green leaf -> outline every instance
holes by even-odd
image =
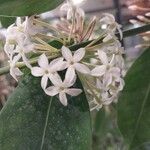
[[[88,104],[84,92],[76,97],[68,97],[69,105],[66,107],[62,105],[57,97],[50,97],[46,95],[43,91],[40,86],[40,79],[34,77],[30,75],[26,75],[15,90],[0,113],[0,149],[3,150],[91,150],[91,137],[92,139],[91,131],[91,127],[90,114]],[[82,88],[80,81],[78,87]]]
[[[4,15],[17,16],[27,16],[35,14],[39,14],[44,12],[49,11],[55,8],[61,4],[64,0],[42,0],[44,1],[38,0],[0,0],[0,15]]]
[[[140,150],[146,150],[148,145],[150,145],[150,93],[150,48],[148,48],[136,61],[131,68],[127,74],[125,78],[125,82],[126,84],[124,89],[119,99],[118,108],[118,123],[120,130],[122,133],[124,137],[126,142],[130,145],[129,148],[131,150],[135,150],[133,149]]]
[[[0,17],[0,21],[2,25],[2,27],[5,27],[6,28],[15,22],[16,18],[17,17]]]

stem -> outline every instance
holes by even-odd
[[[123,37],[125,38],[127,37],[136,35],[150,30],[150,24],[149,24],[147,25],[146,25],[136,28],[128,30],[123,31]],[[72,44],[69,48],[73,51],[82,47],[85,47],[92,42],[94,41],[92,40],[90,41],[88,41],[73,45]],[[5,74],[9,72],[9,68],[11,67],[7,66],[6,67],[0,68],[0,75],[1,75]],[[25,67],[25,64],[23,63],[17,63],[17,67],[21,68]],[[59,54],[56,55],[50,56],[49,55],[49,59],[51,59],[55,58],[59,56]],[[94,43],[95,45],[100,43],[102,41],[96,41],[98,42]],[[31,60],[31,64],[33,64],[37,62],[37,60],[33,62]],[[119,33],[117,33],[116,36],[119,37]]]
[[[10,69],[10,66],[8,66],[0,68],[0,75],[2,75],[8,73]],[[16,67],[20,68],[20,69],[25,67],[25,64],[22,62],[18,62],[17,64],[16,62]],[[47,56],[47,58],[50,60],[58,57],[61,55],[58,53],[54,54],[56,55]],[[37,63],[38,57],[37,59],[33,59],[29,61],[30,65],[31,63],[32,65]]]
[[[8,66],[0,68],[0,75],[2,75],[8,73],[10,68],[11,67]]]
[[[125,38],[131,36],[132,36],[145,32],[150,31],[150,24],[149,24],[147,25],[146,25],[136,28],[123,31],[123,37]],[[118,33],[117,36],[119,35]]]

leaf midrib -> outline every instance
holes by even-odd
[[[48,108],[46,116],[45,125],[43,131],[41,143],[40,148],[40,150],[44,149],[43,148],[45,138],[47,126],[50,112],[52,101],[52,96],[51,99],[50,99]]]
[[[144,100],[142,104],[141,110],[137,121],[134,134],[130,144],[130,148],[128,149],[132,149],[131,148],[134,138],[136,135],[139,124],[140,121],[142,116],[145,105],[150,92],[150,84],[148,84],[148,88],[146,92],[146,94],[144,98]]]

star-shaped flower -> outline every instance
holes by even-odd
[[[122,32],[120,28],[121,28],[121,24],[120,26],[117,22],[116,24],[115,17],[114,16],[108,13],[104,13],[104,17],[100,19],[100,22],[102,26],[102,28],[106,29],[108,35],[103,39],[103,42],[105,42],[111,39],[115,38],[114,34],[117,28],[118,32],[119,30],[120,35],[120,39],[122,39]]]
[[[42,77],[41,82],[41,86],[44,90],[47,86],[48,80],[49,78],[51,81],[51,77],[54,76],[58,76],[57,71],[59,71],[63,70],[65,65],[63,61],[63,58],[54,59],[54,60],[50,62],[50,65],[48,59],[45,54],[42,54],[39,58],[38,63],[39,67],[32,67],[31,70],[32,75],[36,77]]]
[[[21,40],[20,41],[19,39],[18,44],[14,50],[13,50],[12,54],[12,58],[11,58],[14,63],[15,63],[21,59],[21,57],[23,61],[29,69],[30,67],[31,69],[31,66],[26,56],[27,53],[34,51],[34,45],[30,43],[29,45],[28,45]],[[13,58],[15,55],[15,59]]]
[[[118,67],[114,67],[113,64],[114,58],[114,54],[110,62],[109,63],[108,58],[105,52],[101,51],[98,51],[98,56],[101,61],[102,65],[96,66],[91,72],[92,76],[99,77],[103,76],[103,84],[106,86],[110,85],[113,79],[113,77],[120,77],[120,69]]]
[[[62,50],[62,54],[66,61],[66,65],[68,69],[67,70],[66,75],[68,76],[72,76],[73,79],[75,75],[76,77],[75,70],[78,72],[85,74],[90,74],[90,69],[85,65],[80,62],[83,58],[85,55],[85,49],[83,48],[81,48],[76,51],[75,52],[73,56],[72,53],[67,47],[63,46],[61,50]]]
[[[69,88],[74,84],[76,79],[66,75],[64,81],[61,81],[63,80],[59,77],[61,76],[54,76],[51,78],[51,82],[52,82],[54,86],[52,86],[48,87],[45,91],[47,95],[51,96],[55,96],[55,95],[59,94],[59,99],[61,103],[65,106],[67,106],[67,96],[66,94],[73,96],[75,96],[79,95],[82,91],[81,89],[75,88]]]
[[[10,61],[9,59],[10,69],[10,73],[15,80],[17,81],[17,76],[19,76],[23,74],[19,69],[19,68],[16,67],[16,63],[20,61],[18,60],[23,60],[23,61],[28,68],[31,68],[31,66],[26,55],[28,53],[32,51],[33,50],[33,46],[32,44],[30,45],[20,45],[22,44],[21,42],[15,47],[14,48],[16,49],[12,49],[12,51],[13,52],[9,53],[9,57]]]
[[[21,19],[20,17],[17,17],[16,24],[13,24],[8,27],[6,35],[6,42],[4,48],[5,51],[8,57],[10,57],[11,53],[14,53],[14,49],[15,50],[17,45],[18,45],[20,46],[18,47],[23,47],[28,48],[24,46],[27,45],[25,46],[29,45],[27,46],[31,45],[30,46],[32,45],[29,39],[27,34],[24,32],[25,28],[25,22],[23,22],[22,24]],[[22,49],[24,48],[20,48]]]

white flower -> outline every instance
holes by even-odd
[[[83,58],[85,55],[85,49],[83,48],[81,48],[76,51],[75,52],[73,56],[72,53],[67,47],[63,46],[61,50],[62,50],[62,54],[66,61],[67,68],[68,68],[66,73],[68,76],[68,73],[70,77],[71,75],[73,79],[75,75],[75,70],[81,73],[85,74],[89,74],[90,72],[89,68],[85,65],[79,62],[83,59]]]
[[[11,54],[12,54],[14,49],[15,49],[15,45],[11,44],[7,41],[6,42],[4,46],[4,50],[8,57],[10,58]]]
[[[8,62],[10,63],[10,75],[17,81],[18,81],[17,77],[23,75],[23,74],[19,68],[14,65],[16,64],[12,62]],[[14,59],[15,59],[15,58],[14,57]]]
[[[10,25],[7,29],[6,38],[6,40],[9,40],[11,42],[15,41],[21,37],[22,35],[23,37],[24,24],[21,23],[21,18],[19,17],[17,17],[16,24],[14,24]]]
[[[115,78],[112,83],[112,86],[115,87],[111,89],[110,93],[114,93],[115,90],[118,94],[119,91],[122,91],[125,84],[124,80],[120,77],[116,78]]]
[[[121,28],[121,24],[120,26],[116,21],[115,23],[115,19],[113,15],[106,13],[104,13],[104,17],[100,19],[100,22],[103,28],[104,25],[108,35],[103,39],[103,42],[105,42],[115,37],[114,35],[115,33],[116,28],[118,30],[120,34],[120,38],[122,39],[122,32],[120,28]]]
[[[25,63],[28,68],[31,68],[31,66],[29,62],[27,56],[26,58],[26,54],[27,54],[32,51],[33,51],[34,46],[32,45],[34,44],[28,45],[23,45],[22,41],[21,43],[20,41],[14,50],[13,49],[12,55],[10,59],[12,59],[12,61],[14,64],[17,63],[22,57],[23,62]],[[15,60],[14,58],[15,56]]]
[[[28,34],[31,35],[36,35],[38,33],[42,31],[42,27],[37,25],[37,24],[34,23],[34,17],[36,16],[32,16],[30,17],[26,17],[25,24],[24,32],[28,35]]]
[[[24,23],[21,23],[21,18],[19,17],[17,17],[16,24],[13,24],[8,27],[6,35],[6,44],[5,42],[4,50],[8,56],[9,58],[12,52],[13,54],[13,51],[18,43],[20,43],[20,45],[24,45],[21,43],[29,43],[29,41],[26,35],[25,33],[24,35],[24,25],[25,27]]]
[[[59,75],[55,72],[60,71],[64,69],[64,65],[63,58],[54,59],[54,60],[50,62],[50,65],[48,59],[45,54],[43,54],[39,57],[38,61],[39,67],[32,67],[31,70],[32,75],[36,77],[42,77],[41,82],[41,86],[44,90],[47,87],[48,79],[51,79],[52,76],[57,76]]]
[[[78,14],[75,14],[81,17],[84,17],[85,13],[84,12],[81,8],[79,8],[76,6],[75,6],[72,4],[68,2],[68,3],[63,4],[60,9],[62,11],[66,11],[67,13],[67,18],[68,20],[72,18],[75,10],[76,13]]]
[[[52,86],[48,87],[45,91],[47,95],[51,96],[55,96],[55,95],[59,94],[59,99],[61,103],[65,106],[67,106],[67,96],[66,94],[73,96],[75,96],[79,95],[82,91],[81,89],[75,88],[69,88],[74,84],[76,79],[66,75],[64,81],[61,80],[60,76],[54,77],[54,75],[51,79],[51,83],[52,82],[54,86]]]
[[[110,62],[109,63],[108,58],[105,52],[101,51],[98,51],[98,54],[100,61],[101,59],[102,65],[96,66],[91,72],[92,76],[99,77],[103,76],[103,85],[104,83],[107,87],[110,83],[111,84],[113,76],[114,77],[120,77],[120,69],[118,67],[114,67],[113,64],[114,58],[114,54]]]
[[[32,52],[33,47],[32,43],[31,45],[19,45],[23,43],[21,43],[19,44],[15,47],[14,45],[14,48],[11,44],[10,47],[11,49],[12,47],[12,51],[13,52],[9,53],[9,57],[10,61],[9,59],[10,69],[10,73],[15,80],[17,81],[17,76],[21,76],[23,73],[19,70],[20,69],[16,67],[16,63],[19,62],[20,59],[22,59],[25,64],[28,68],[31,68],[31,66],[29,62],[27,56],[26,58],[26,54],[30,52],[31,50]]]

